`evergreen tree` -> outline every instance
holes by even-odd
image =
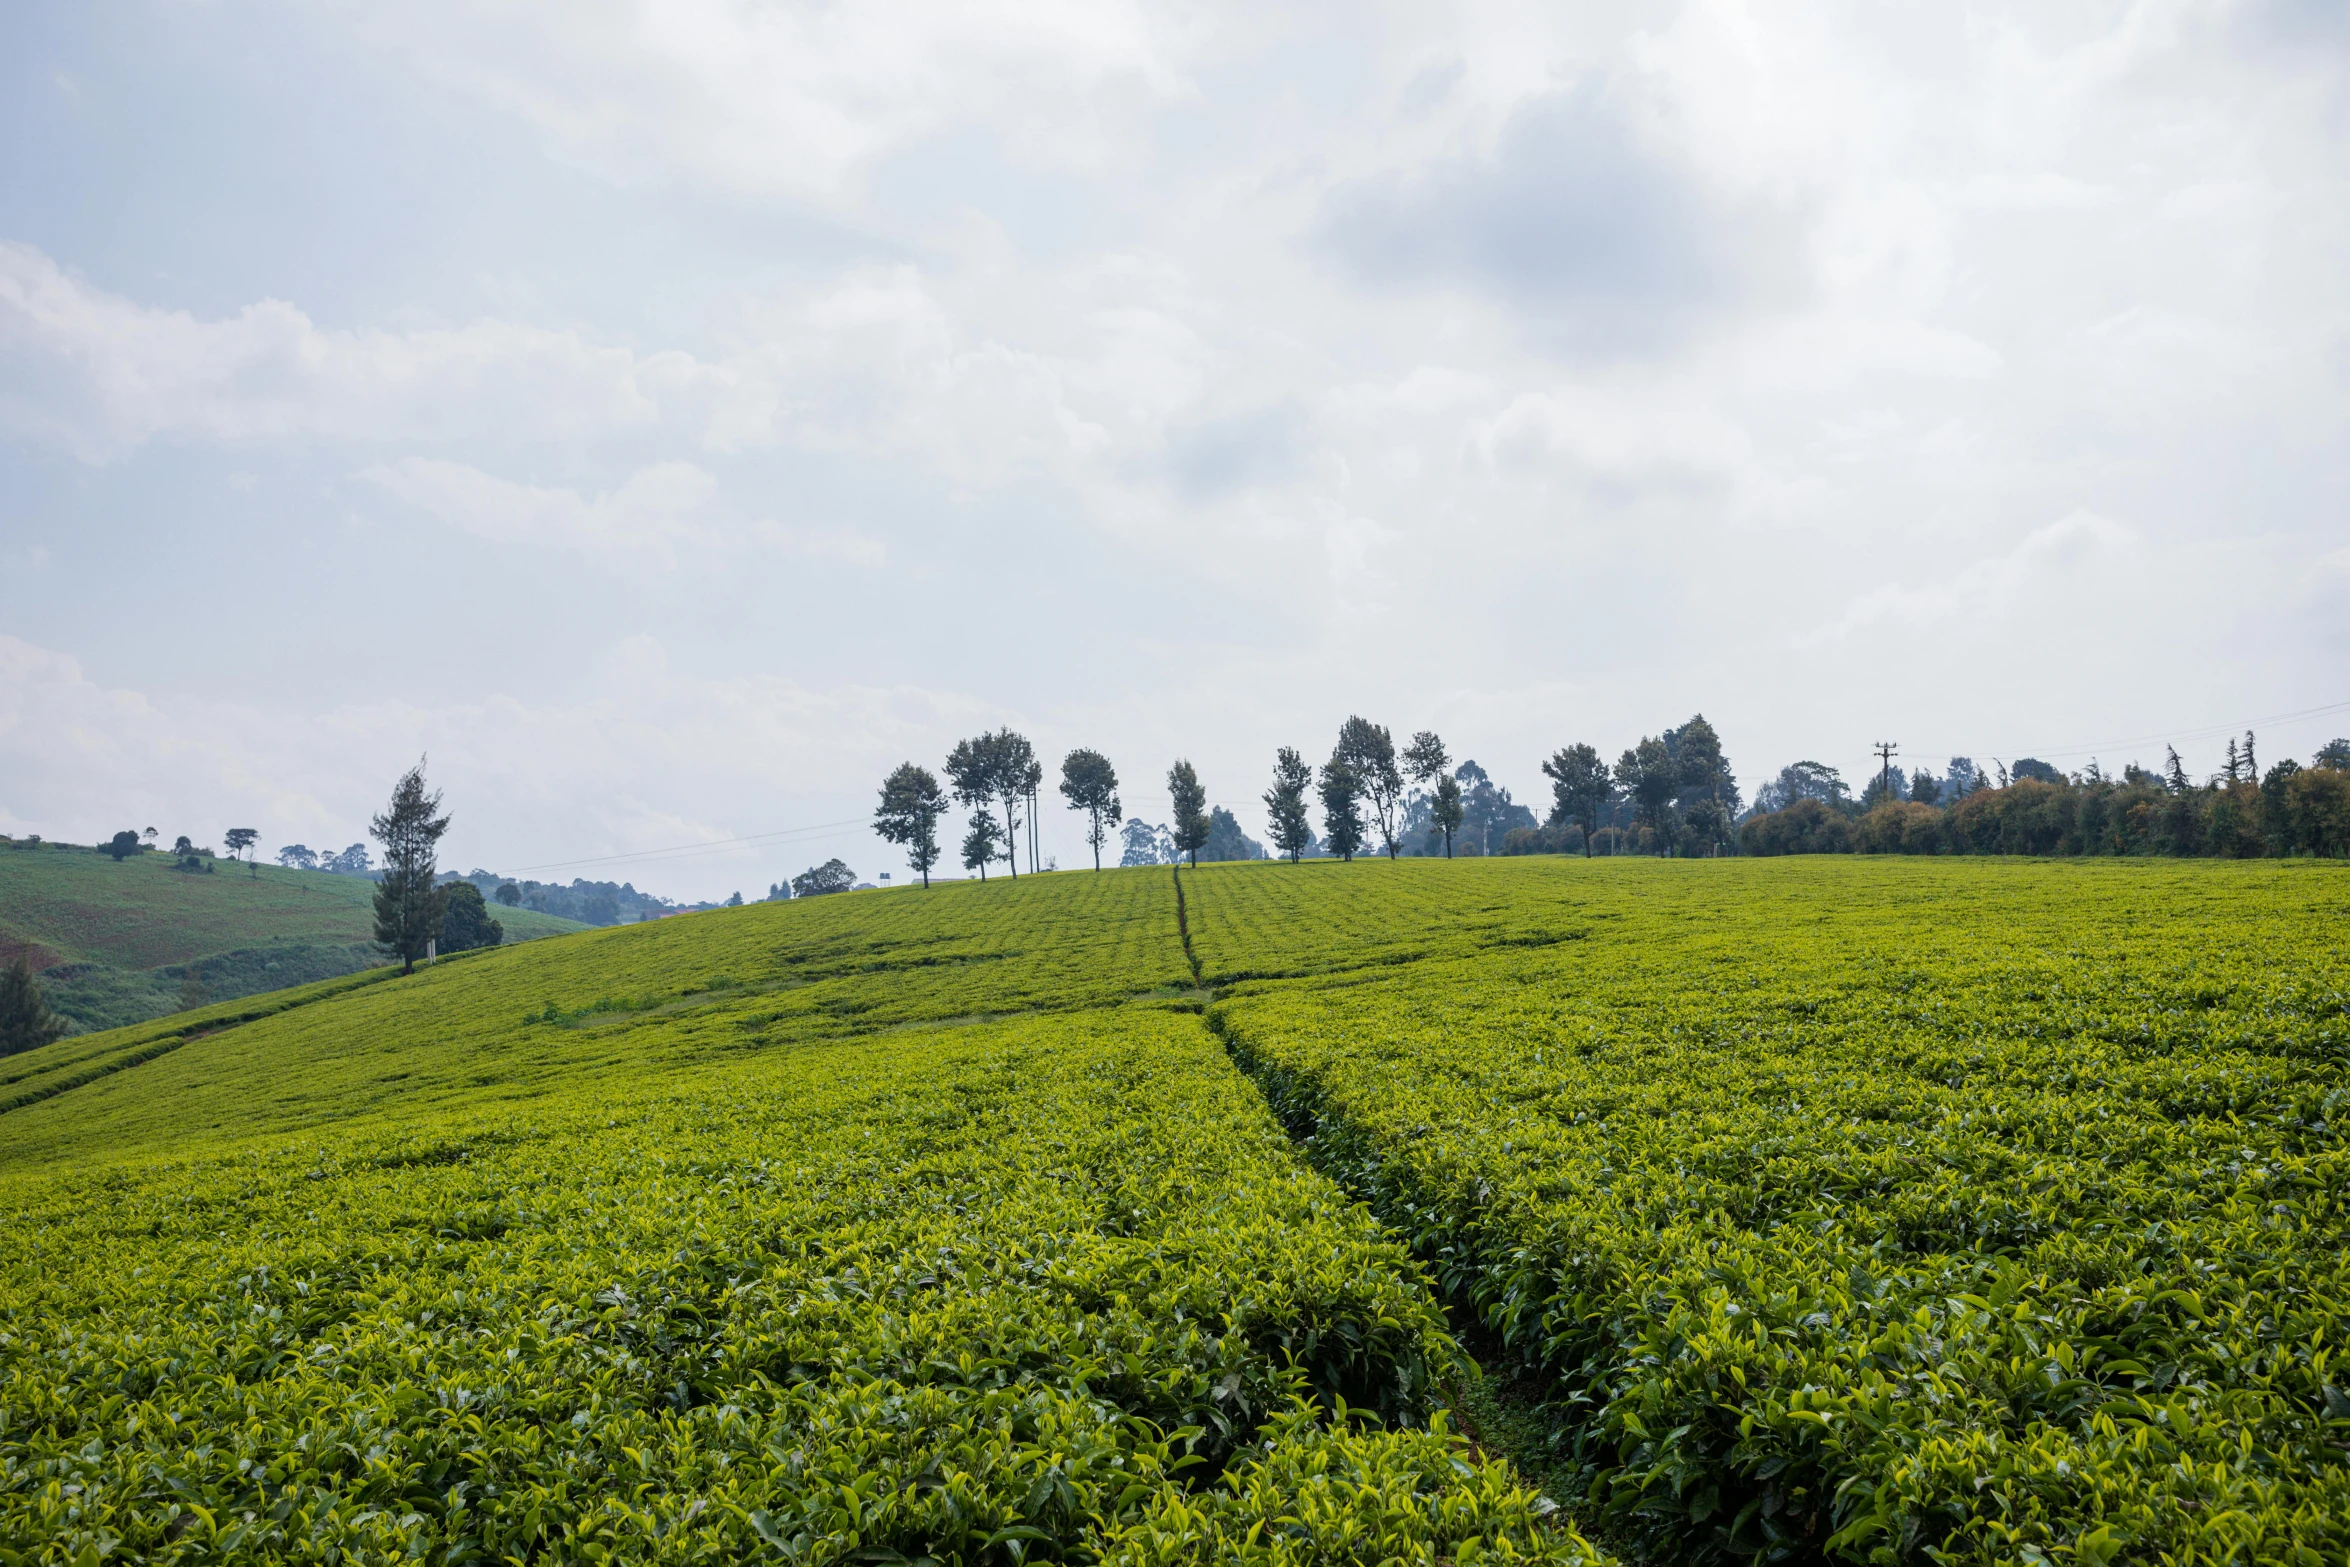
[[[1335,752],[1321,770],[1318,791],[1323,808],[1325,845],[1330,852],[1347,862],[1364,844],[1364,824],[1361,812],[1361,789],[1359,781],[1342,757]]]
[[[1305,794],[1313,782],[1313,772],[1294,748],[1282,747],[1278,750],[1273,784],[1263,798],[1268,811],[1272,837],[1277,850],[1296,864],[1313,841]]]
[[[1060,791],[1071,807],[1087,814],[1087,842],[1093,851],[1095,870],[1101,869],[1101,851],[1122,812],[1115,769],[1107,758],[1099,752],[1083,748],[1070,751],[1064,761]]]
[[[1909,797],[1914,802],[1931,806],[1939,801],[1940,785],[1931,772],[1921,768],[1914,772],[1910,782]]]
[[[461,880],[450,884],[444,889],[445,907],[438,940],[440,953],[447,954],[503,944],[502,924],[491,916],[478,887],[470,881]]]
[[[1170,828],[1176,849],[1196,868],[1198,851],[1207,841],[1211,828],[1205,792],[1194,767],[1188,760],[1178,760],[1169,770],[1167,782],[1172,804],[1173,819]]]
[[[21,948],[8,968],[0,973],[0,1057],[9,1056],[53,1042],[67,1032],[69,1025],[50,1010],[42,987],[30,968],[29,955]]]
[[[372,818],[370,834],[384,844],[384,872],[374,895],[375,941],[403,962],[403,974],[412,973],[415,961],[425,955],[428,941],[437,941],[444,915],[444,891],[436,885],[436,843],[448,828],[450,817],[435,815],[442,801],[438,793],[426,791],[423,761],[400,777],[386,811]]]
[[[1392,860],[1400,850],[1400,809],[1404,792],[1403,778],[1390,731],[1359,716],[1350,716],[1342,726],[1334,757],[1343,762],[1355,780],[1358,800],[1369,805],[1372,823],[1377,826],[1385,850]]]
[[[976,869],[984,882],[987,878],[986,865],[1003,852],[1002,831],[989,811],[984,809],[974,814],[962,845],[962,864],[967,870]]]
[[[946,811],[947,799],[935,777],[911,761],[899,765],[883,782],[875,817],[875,832],[886,841],[906,848],[908,863],[921,874],[923,887],[929,887],[928,872],[939,861],[938,824]]]

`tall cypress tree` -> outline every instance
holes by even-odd
[[[1273,786],[1263,797],[1268,810],[1273,840],[1280,852],[1296,863],[1313,840],[1306,797],[1313,780],[1312,769],[1294,748],[1278,748]]]
[[[438,938],[445,914],[444,894],[437,884],[436,844],[449,825],[450,817],[436,814],[442,801],[439,793],[426,790],[423,759],[399,779],[386,811],[372,818],[370,834],[384,844],[384,872],[374,896],[375,940],[403,962],[403,974],[412,973],[415,961],[426,954],[427,942]]]
[[[48,1044],[65,1034],[69,1025],[49,1010],[41,985],[31,970],[28,954],[21,949],[12,964],[0,974],[0,1056],[7,1056]]]
[[[1188,857],[1192,865],[1196,868],[1198,850],[1206,843],[1211,825],[1205,791],[1192,764],[1187,760],[1178,760],[1170,769],[1167,779],[1174,817],[1171,832],[1176,850]]]

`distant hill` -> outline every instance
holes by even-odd
[[[207,873],[183,870],[174,856],[146,851],[119,862],[92,847],[0,843],[0,963],[26,950],[54,1007],[81,1032],[143,1022],[190,1005],[230,999],[355,972],[384,962],[371,943],[373,882],[369,878],[213,860]],[[577,922],[538,912],[492,906],[509,943],[584,928]]]

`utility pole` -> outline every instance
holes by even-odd
[[[1891,791],[1890,772],[1891,759],[1898,753],[1898,743],[1881,741],[1873,748],[1881,759],[1881,772],[1880,776],[1881,796],[1889,795]]]

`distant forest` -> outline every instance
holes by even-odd
[[[1792,765],[1762,791],[1764,807],[1741,824],[1738,845],[1749,854],[1835,853],[2219,856],[2234,858],[2295,856],[2350,857],[2350,739],[2336,739],[2318,750],[2307,767],[2288,757],[2261,771],[2253,733],[2229,741],[2222,770],[2200,780],[2191,779],[2173,748],[2159,774],[2131,763],[2115,776],[2094,763],[2071,774],[2029,757],[1989,777],[1965,758],[1955,758],[1945,776],[1883,769],[1854,800],[1836,771],[1811,762]]]

